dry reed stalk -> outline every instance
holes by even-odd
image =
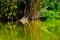
[[[40,31],[40,27],[39,24],[40,26],[40,21],[38,20],[32,20],[34,21],[30,21],[29,24],[25,25],[24,28],[25,35],[28,35],[29,38],[30,36],[30,39],[28,40],[40,40],[40,34],[39,29]],[[24,37],[28,38],[26,36]]]
[[[40,40],[40,34],[39,30],[40,26],[38,25],[40,25],[40,21],[38,20],[33,20],[31,21],[27,24],[25,25],[24,30],[26,35],[29,34],[28,38],[29,37],[31,38],[28,40]],[[32,0],[30,6],[30,11],[29,18],[32,18],[32,20],[34,16],[35,17],[38,12],[38,8],[40,5],[40,0],[37,0],[35,4],[34,1],[35,0]],[[33,5],[33,3],[34,3],[34,4]]]
[[[35,0],[32,0],[31,4],[29,5],[31,6],[30,9],[30,16],[29,14],[30,18],[32,18],[33,19],[36,15],[38,13],[38,9],[40,5],[40,0],[37,0],[35,4],[34,1]],[[33,5],[33,3],[34,3],[34,4]]]

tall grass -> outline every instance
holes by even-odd
[[[0,34],[0,39],[3,40],[40,40],[40,36],[39,38],[40,34],[39,29],[40,31],[39,27],[40,28],[39,24],[41,23],[37,20],[34,21],[30,21],[29,24],[20,25],[19,23],[19,26],[17,22],[17,24],[13,24],[13,26],[9,23],[8,25],[6,24],[2,26]]]

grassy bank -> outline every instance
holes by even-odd
[[[15,22],[14,24],[13,22],[13,26],[10,24],[7,25],[7,24],[0,23],[0,39],[3,40],[60,40],[60,20],[55,19],[51,20],[53,19],[49,19],[43,22],[43,21],[36,20],[34,22],[34,20],[29,22],[29,24],[26,24],[22,25]]]

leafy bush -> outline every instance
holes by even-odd
[[[54,18],[58,15],[57,14],[55,11],[51,10],[42,9],[41,12],[42,10],[41,16],[44,17],[50,18]]]

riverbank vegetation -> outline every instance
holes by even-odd
[[[30,1],[32,0],[0,0],[0,40],[60,40],[60,1],[58,0],[37,0],[39,1],[35,0]],[[35,9],[36,8],[38,9]],[[37,13],[39,14],[36,14]],[[22,20],[24,21],[21,21]],[[25,22],[27,23],[24,23]]]

